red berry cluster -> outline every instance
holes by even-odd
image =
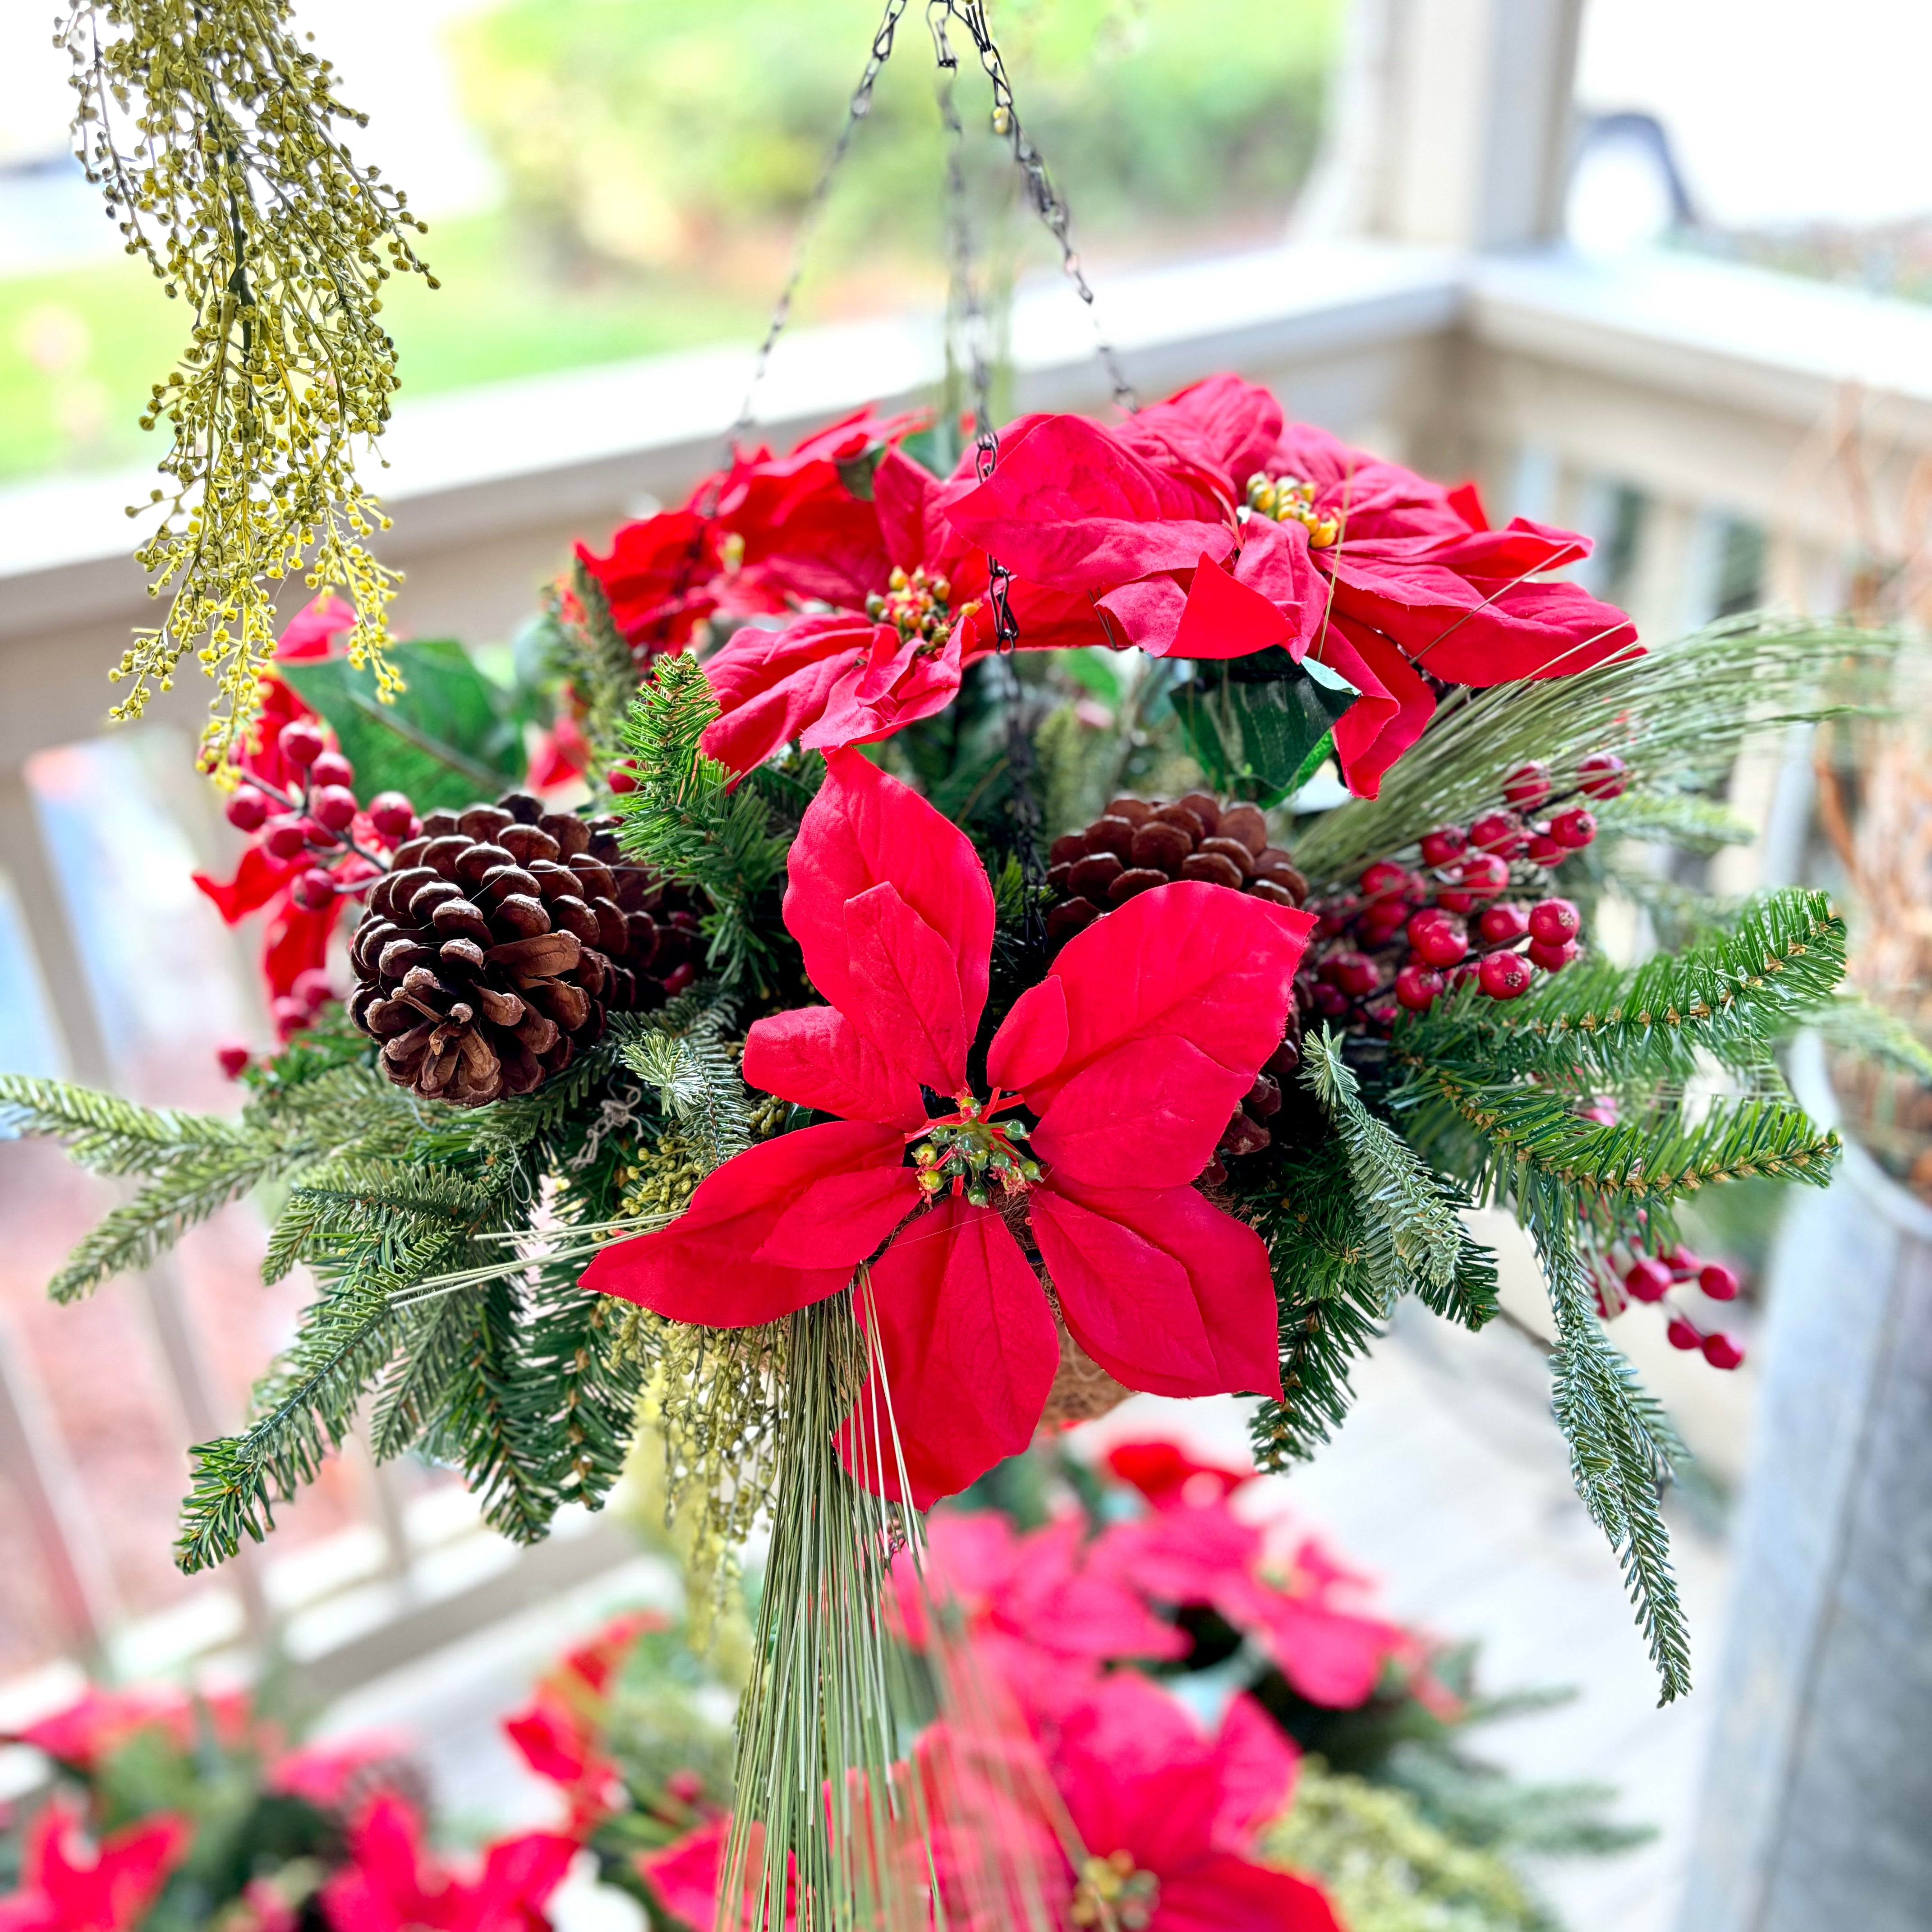
[[[1700,1350],[1707,1361],[1719,1370],[1733,1370],[1744,1360],[1744,1351],[1732,1336],[1722,1331],[1702,1330],[1672,1297],[1673,1289],[1694,1286],[1711,1300],[1730,1301],[1737,1298],[1741,1284],[1736,1272],[1726,1264],[1703,1260],[1680,1244],[1664,1256],[1648,1255],[1618,1245],[1594,1264],[1598,1312],[1606,1320],[1616,1318],[1634,1301],[1660,1306],[1667,1318],[1666,1337],[1672,1346],[1682,1351]]]
[[[380,792],[364,803],[358,801],[351,762],[338,750],[331,748],[320,726],[309,718],[296,718],[282,727],[275,742],[291,788],[284,790],[255,771],[245,773],[225,806],[228,822],[250,835],[264,856],[289,873],[288,893],[294,904],[308,912],[323,912],[342,897],[362,892],[388,868],[387,852],[421,831],[421,824],[410,800],[398,791]],[[298,975],[288,992],[272,1000],[273,1014],[282,1038],[310,1023],[321,1006],[334,995],[325,972],[312,968]],[[221,1054],[225,1070],[236,1050]]]
[[[1586,804],[1571,804],[1540,820],[1531,816],[1555,802],[1548,767],[1534,762],[1513,772],[1503,784],[1502,806],[1479,814],[1467,826],[1442,825],[1420,839],[1419,868],[1381,860],[1364,870],[1356,892],[1310,904],[1319,917],[1314,944],[1297,987],[1301,1011],[1345,1028],[1387,1033],[1401,1010],[1424,1012],[1450,987],[1473,982],[1492,999],[1510,1000],[1528,992],[1538,971],[1558,972],[1578,956],[1580,914],[1568,899],[1544,896],[1528,904],[1508,895],[1533,891],[1550,869],[1594,839],[1597,820]],[[1601,801],[1620,795],[1627,782],[1623,760],[1605,752],[1582,761],[1576,793]]]

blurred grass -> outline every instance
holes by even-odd
[[[754,340],[785,272],[800,212],[836,130],[877,20],[874,0],[515,0],[456,27],[450,50],[464,110],[494,152],[507,186],[501,212],[434,224],[424,250],[443,287],[394,283],[384,312],[400,348],[403,398],[730,339]],[[1022,115],[1073,208],[1077,240],[1102,262],[1202,250],[1276,231],[1313,155],[1341,0],[1003,0],[993,13]],[[163,442],[137,429],[139,412],[185,341],[190,317],[132,260],[0,282],[0,482],[158,460]],[[913,8],[820,232],[797,312],[804,319],[938,302],[943,292],[940,149],[929,39]],[[1057,257],[1015,195],[1013,170],[986,128],[987,89],[962,32],[954,34],[990,286]]]
[[[532,373],[624,359],[730,338],[754,338],[763,320],[763,302],[694,278],[614,279],[593,286],[559,290],[530,265],[512,216],[501,213],[434,224],[424,250],[443,286],[433,292],[418,282],[393,283],[383,310],[400,350],[403,399]],[[189,317],[140,264],[132,261],[0,282],[0,479],[15,482],[54,468],[100,468],[159,458],[161,437],[142,435],[136,421],[153,382],[170,368],[184,340]]]

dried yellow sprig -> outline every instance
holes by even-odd
[[[352,662],[374,666],[379,696],[393,697],[400,682],[385,657],[388,607],[400,578],[374,557],[365,541],[388,520],[355,477],[355,448],[380,434],[398,382],[394,344],[380,322],[381,285],[393,273],[428,273],[408,236],[424,230],[402,194],[354,161],[332,130],[335,122],[368,122],[335,98],[333,69],[293,32],[288,0],[73,0],[56,39],[74,61],[76,151],[126,239],[196,319],[178,367],[154,389],[142,426],[170,422],[174,438],[148,506],[164,505],[159,526],[134,554],[170,605],[160,626],[140,630],[111,677],[132,683],[112,716],[135,718],[190,650],[218,687],[200,749],[202,768],[218,774],[230,766],[259,707],[259,676],[274,647],[274,587],[292,574],[346,596],[357,614],[346,644]]]

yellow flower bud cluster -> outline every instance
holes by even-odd
[[[170,426],[172,446],[158,466],[167,484],[130,516],[160,506],[160,524],[134,554],[170,607],[159,625],[140,630],[110,676],[129,687],[111,716],[135,718],[190,653],[218,687],[200,753],[205,770],[230,770],[260,707],[260,676],[275,648],[275,587],[298,577],[310,591],[339,591],[357,614],[346,643],[352,663],[374,666],[378,698],[392,700],[401,681],[383,655],[398,576],[375,560],[365,541],[388,521],[356,478],[355,454],[386,424],[398,379],[394,346],[380,322],[381,284],[393,273],[427,273],[408,236],[423,229],[401,194],[353,161],[333,124],[367,122],[336,98],[333,70],[293,28],[287,0],[74,0],[57,38],[73,61],[76,152],[116,220],[129,254],[145,256],[170,296],[184,298],[194,320],[176,368],[153,388],[142,427]]]
[[[1328,548],[1339,541],[1341,520],[1332,514],[1322,514],[1316,508],[1316,486],[1305,480],[1291,477],[1274,478],[1258,472],[1249,478],[1246,488],[1246,507],[1250,512],[1279,522],[1299,521],[1307,530],[1311,548]]]

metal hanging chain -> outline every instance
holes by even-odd
[[[910,0],[888,0],[862,75],[849,100],[845,122],[803,208],[789,274],[770,316],[737,417],[728,434],[728,444],[734,454],[741,437],[752,427],[753,402],[766,373],[772,350],[789,322],[793,304],[806,270],[807,251],[837,173],[850,148],[858,126],[869,115],[874,87],[893,50],[896,31]]]
[[[956,328],[966,362],[974,417],[976,473],[982,483],[991,477],[997,461],[998,441],[991,420],[991,371],[986,341],[986,317],[975,275],[974,247],[964,164],[964,130],[955,95],[959,64],[946,33],[946,22],[956,11],[955,0],[927,0],[927,17],[937,64],[937,99],[946,139],[946,189],[950,283],[947,312],[949,340]],[[1004,654],[1016,646],[1019,629],[1010,602],[1010,572],[989,554],[988,597],[994,614],[995,648]]]
[[[1094,293],[1071,239],[1070,210],[1054,185],[1044,160],[1032,142],[1018,117],[1002,56],[987,22],[986,0],[946,0],[948,11],[964,25],[974,42],[993,90],[993,131],[1007,140],[1016,164],[1023,173],[1036,213],[1060,247],[1062,269],[1093,319],[1097,352],[1117,404],[1130,413],[1137,410],[1137,398],[1101,325]]]

